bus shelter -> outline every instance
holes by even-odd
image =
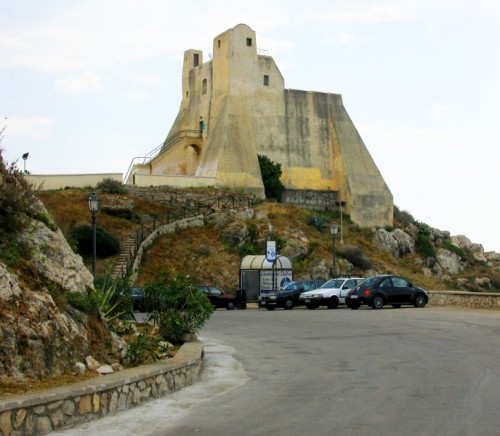
[[[292,264],[289,258],[285,256],[278,256],[274,262],[269,262],[265,255],[248,255],[243,257],[240,263],[240,270],[239,285],[240,291],[244,291],[245,295],[245,301],[250,302],[256,302],[261,294],[272,292],[280,289],[293,280],[293,273]]]

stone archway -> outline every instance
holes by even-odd
[[[201,153],[202,149],[200,144],[192,143],[185,147],[186,155],[186,175],[194,175],[199,165]]]

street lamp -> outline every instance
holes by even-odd
[[[332,267],[333,274],[333,278],[337,277],[336,276],[336,236],[338,231],[338,227],[336,223],[332,223],[330,227],[330,231],[332,235],[333,239],[333,269]]]
[[[96,274],[96,214],[99,209],[99,203],[100,201],[98,197],[94,192],[88,198],[88,206],[91,213],[92,218],[93,236],[93,254],[92,273],[95,280]]]
[[[340,244],[343,245],[343,223],[342,216],[343,216],[342,212],[342,208],[346,206],[346,202],[344,201],[335,201],[336,206],[339,208],[340,208]]]

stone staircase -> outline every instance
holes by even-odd
[[[253,199],[245,196],[224,195],[220,196],[206,196],[202,199],[198,194],[195,198],[184,195],[180,198],[176,198],[173,202],[171,197],[168,202],[174,208],[166,216],[160,217],[154,217],[147,215],[141,217],[141,222],[136,228],[121,244],[121,251],[111,273],[112,278],[117,279],[125,277],[129,275],[137,255],[140,245],[149,235],[160,227],[165,225],[174,223],[192,217],[199,215],[207,215],[217,210],[238,210],[253,208]],[[150,197],[151,191],[151,189],[135,189],[133,194],[147,199],[168,203],[163,199]],[[165,189],[165,193],[171,194],[171,190]]]

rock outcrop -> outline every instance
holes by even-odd
[[[24,261],[23,274],[18,276],[9,269],[5,264],[0,262],[0,377],[20,381],[27,377],[37,378],[50,377],[74,371],[75,363],[90,354],[102,359],[106,359],[107,352],[104,348],[105,341],[116,344],[116,338],[99,318],[91,318],[68,304],[65,294],[70,293],[78,294],[85,298],[93,286],[93,278],[86,268],[80,256],[74,254],[59,229],[53,231],[40,221],[30,219],[26,228],[22,230],[18,236],[19,243],[30,249],[29,259]]]

